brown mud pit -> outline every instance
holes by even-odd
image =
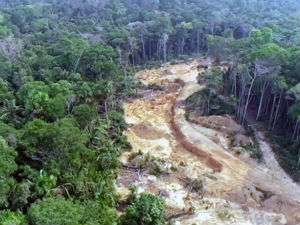
[[[232,133],[238,133],[244,141],[247,137],[242,127],[229,118],[218,116],[203,117],[196,123],[188,122],[185,117],[185,99],[206,86],[197,83],[198,73],[202,73],[212,68],[212,62],[208,59],[200,59],[174,65],[166,64],[156,69],[140,71],[136,76],[143,84],[150,86],[158,85],[160,89],[147,91],[144,97],[125,103],[125,117],[128,127],[126,134],[132,146],[132,151],[124,153],[119,157],[124,166],[123,172],[119,175],[116,186],[121,199],[126,199],[130,193],[129,188],[133,186],[138,186],[138,193],[149,192],[159,196],[166,201],[168,218],[174,218],[175,224],[206,224],[234,224],[238,225],[251,224],[263,225],[284,224],[300,224],[300,206],[298,202],[300,198],[300,187],[289,178],[278,164],[270,147],[262,133],[257,134],[261,148],[264,154],[264,163],[259,163],[252,159],[246,154],[236,155],[230,148],[230,138]],[[143,169],[132,166],[133,154],[141,154],[158,163],[163,175],[152,175],[149,168]],[[192,181],[199,181],[203,182],[203,187],[199,192],[191,191],[190,185],[181,182],[186,178]],[[207,67],[197,67],[200,65],[207,65]]]

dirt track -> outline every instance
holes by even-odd
[[[209,128],[187,121],[185,117],[184,100],[203,87],[197,83],[198,70],[197,65],[202,64],[208,65],[211,69],[211,62],[205,58],[180,64],[163,66],[157,69],[141,71],[136,78],[146,85],[154,84],[162,86],[163,90],[154,91],[150,90],[144,92],[144,97],[124,104],[126,122],[129,126],[126,134],[132,146],[132,152],[125,152],[120,158],[124,164],[128,164],[130,154],[140,151],[144,154],[160,161],[166,172],[163,176],[157,177],[150,174],[146,171],[134,170],[124,170],[118,181],[117,186],[120,196],[126,198],[129,192],[128,188],[132,185],[139,186],[139,192],[149,192],[159,195],[166,200],[168,210],[170,215],[189,210],[190,214],[176,218],[176,224],[300,224],[300,206],[298,202],[300,198],[300,186],[292,181],[284,172],[277,162],[270,147],[264,139],[262,132],[258,134],[260,143],[265,156],[265,163],[260,164],[246,155],[235,155],[229,146],[229,137],[222,131]],[[204,187],[202,194],[191,192],[182,181],[186,178],[194,179],[203,181]],[[203,73],[205,69],[201,69]]]

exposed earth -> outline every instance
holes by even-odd
[[[263,163],[251,158],[247,152],[232,151],[232,140],[246,143],[250,140],[243,127],[228,116],[203,116],[195,117],[193,121],[187,121],[185,114],[185,100],[194,93],[205,88],[205,84],[197,83],[197,76],[202,73],[213,68],[212,61],[202,58],[172,65],[166,64],[156,69],[140,71],[136,76],[144,85],[153,87],[142,91],[142,97],[124,103],[125,117],[128,127],[126,134],[132,146],[132,150],[121,154],[120,159],[124,166],[123,172],[119,176],[117,182],[117,190],[121,199],[126,199],[130,193],[129,189],[133,186],[138,187],[138,193],[149,192],[159,196],[166,201],[168,219],[174,219],[176,225],[201,224],[234,224],[239,225],[254,224],[271,225],[282,224],[300,224],[300,186],[291,179],[279,165],[269,144],[262,131],[258,131],[257,136],[263,155]],[[199,72],[199,65],[206,65],[201,67]]]

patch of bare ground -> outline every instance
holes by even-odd
[[[125,119],[129,126],[126,132],[128,139],[132,146],[132,150],[121,155],[120,159],[124,166],[123,172],[118,177],[116,186],[121,200],[127,198],[130,194],[130,187],[137,186],[138,193],[149,192],[159,196],[166,201],[168,213],[168,219],[175,221],[175,225],[210,224],[234,224],[238,225],[255,224],[271,225],[276,224],[300,224],[300,206],[297,202],[300,198],[300,187],[289,178],[277,163],[271,148],[262,134],[258,133],[259,142],[264,153],[264,163],[259,163],[249,158],[247,154],[238,155],[231,151],[233,133],[237,142],[247,142],[249,138],[241,126],[230,118],[217,116],[197,118],[197,123],[186,121],[184,100],[205,86],[197,83],[197,75],[212,67],[211,60],[202,58],[197,60],[172,65],[168,64],[156,69],[140,71],[136,77],[145,85],[156,85],[160,88],[146,92],[143,97],[124,103]]]

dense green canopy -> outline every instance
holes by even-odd
[[[295,0],[221,0],[75,0],[13,0],[0,2],[0,224],[89,224],[93,225],[136,224],[165,224],[165,211],[163,202],[154,196],[144,195],[131,204],[120,217],[116,209],[118,201],[114,191],[114,183],[120,164],[118,157],[122,151],[130,149],[123,132],[126,127],[122,114],[122,99],[136,95],[137,84],[132,75],[136,68],[175,59],[185,59],[191,56],[208,55],[218,62],[230,66],[225,78],[220,71],[211,71],[207,78],[212,89],[218,89],[213,95],[216,99],[206,113],[218,112],[235,114],[242,124],[247,121],[245,117],[249,104],[257,110],[256,120],[264,121],[271,134],[277,134],[274,140],[283,150],[279,154],[290,170],[299,170],[298,154],[300,133],[299,105],[300,95],[299,3]],[[216,96],[220,93],[230,98],[237,106],[233,109]],[[204,92],[202,96],[210,98],[211,92]],[[287,138],[282,134],[283,129]]]

